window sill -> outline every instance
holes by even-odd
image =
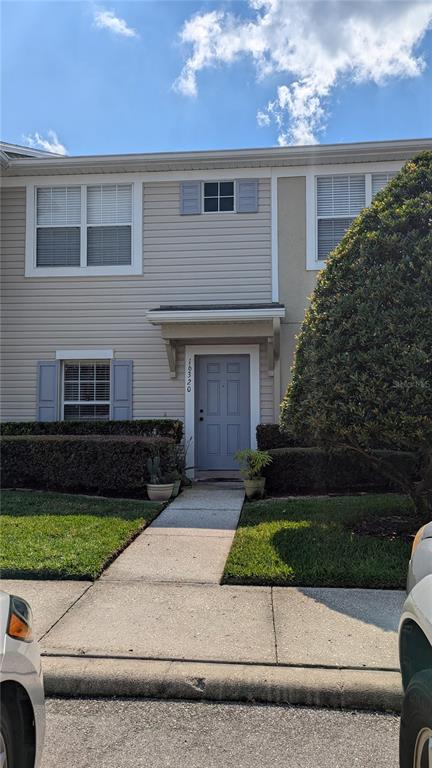
[[[27,267],[25,273],[25,277],[40,278],[82,277],[113,276],[117,276],[138,275],[142,274],[142,264],[127,265],[84,267]]]
[[[309,259],[307,260],[306,269],[308,271],[319,271],[323,269],[326,265],[326,260],[321,260]]]

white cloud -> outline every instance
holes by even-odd
[[[425,63],[415,50],[432,21],[432,3],[406,0],[322,0],[315,2],[292,0],[249,0],[249,18],[240,17],[226,11],[213,11],[194,15],[186,21],[180,33],[180,41],[192,49],[173,88],[185,96],[197,96],[197,74],[204,69],[232,63],[244,56],[251,57],[255,65],[258,79],[281,75],[286,77],[286,83],[278,87],[276,97],[257,113],[258,124],[265,127],[273,121],[279,129],[278,144],[317,143],[317,134],[324,130],[329,97],[336,86],[342,83],[372,82],[383,86],[390,78],[415,77],[423,71]]]
[[[114,33],[114,34],[126,37],[138,37],[138,33],[133,28],[129,27],[126,21],[116,16],[114,12],[102,9],[94,11],[94,22],[97,27],[103,29],[107,29]]]
[[[32,135],[23,136],[23,139],[26,145],[32,148],[39,149],[61,155],[67,155],[68,151],[65,147],[59,140],[56,132],[52,130],[48,130],[46,139],[37,132]]]

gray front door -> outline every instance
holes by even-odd
[[[250,360],[248,355],[208,355],[196,357],[196,391],[195,414],[196,465],[199,470],[226,470],[239,469],[234,459],[234,454],[237,450],[250,447]]]

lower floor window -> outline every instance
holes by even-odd
[[[76,361],[64,362],[63,377],[63,414],[64,420],[108,420],[110,416],[110,362],[86,361],[80,362]]]

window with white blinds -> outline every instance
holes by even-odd
[[[372,198],[392,180],[395,177],[397,172],[395,170],[394,172],[376,173],[372,174]]]
[[[94,274],[138,273],[142,267],[141,239],[139,233],[141,214],[137,203],[142,199],[139,184],[125,183],[35,187],[34,198],[30,198],[29,207],[32,211],[32,263],[29,270],[26,262],[26,274],[44,268],[46,275],[51,268],[53,274],[77,274],[77,269],[85,269]]]
[[[317,260],[324,260],[340,241],[354,219],[366,205],[366,187],[364,174],[354,174],[352,175],[334,175],[318,176],[316,181],[317,219]]]
[[[131,251],[132,207],[132,184],[113,184],[109,185],[88,186],[87,191],[87,266],[131,265]]]
[[[81,186],[65,186],[64,187],[44,188],[37,189],[36,209],[36,266],[41,267],[51,267],[80,266],[81,255],[80,251],[81,213]]]
[[[65,361],[63,368],[63,414],[64,420],[108,420],[110,416],[110,363],[105,361]]]
[[[398,171],[388,171],[383,172],[356,174],[324,175],[316,177],[316,217],[317,243],[314,260],[320,262],[325,260],[329,254],[338,244],[354,219],[366,205],[370,205],[374,196],[390,182],[396,175]],[[316,268],[308,260],[309,268]]]

